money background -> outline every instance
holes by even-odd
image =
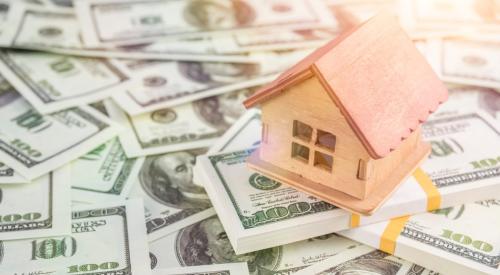
[[[223,194],[208,195],[204,187],[218,180],[204,176],[207,168],[197,165],[197,159],[206,155],[245,150],[258,145],[260,126],[256,110],[246,111],[242,104],[245,99],[318,47],[359,23],[382,11],[397,17],[411,39],[449,89],[450,96],[437,115],[451,120],[478,114],[487,120],[471,119],[441,127],[449,132],[431,140],[433,152],[427,168],[437,177],[481,168],[489,170],[491,191],[500,181],[500,2],[495,0],[293,0],[287,1],[241,0],[0,0],[0,274],[375,274],[500,274],[499,192],[489,192],[489,200],[465,204],[412,216],[404,228],[448,243],[448,250],[407,234],[399,238],[394,256],[377,249],[383,223],[376,223],[336,234],[332,223],[330,234],[314,236],[309,232],[301,232],[295,220],[271,222],[266,231],[253,231],[247,244],[252,252],[236,254],[227,232],[235,232],[239,224],[223,223],[228,212],[214,209],[212,200],[223,201]],[[253,211],[264,209],[266,205],[302,197],[321,207],[320,215],[336,208],[275,182],[258,178],[253,183],[272,190],[277,194],[253,203],[262,190],[233,187],[231,196],[241,196],[238,203]],[[229,174],[222,177],[247,180],[247,173]],[[294,240],[275,247],[269,247],[273,237],[280,240]],[[465,198],[477,184],[473,182],[459,194]],[[309,222],[307,215],[299,221]]]

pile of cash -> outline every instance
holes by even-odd
[[[286,0],[0,0],[0,274],[17,274],[244,275],[301,274],[500,274],[500,92],[500,5],[498,1],[414,0]],[[449,99],[422,127],[424,139],[432,145],[431,155],[371,217],[353,214],[248,169],[245,159],[260,145],[261,115],[258,109],[245,110],[242,101],[323,44],[382,10],[395,16],[449,90]]]

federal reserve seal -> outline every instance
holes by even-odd
[[[281,186],[281,183],[277,182],[257,173],[253,173],[255,174],[252,174],[249,180],[250,185],[257,189],[262,190],[272,190],[276,189]]]
[[[155,111],[151,114],[151,119],[157,123],[166,124],[170,123],[176,120],[177,116],[176,112],[174,110],[170,109],[163,109]]]

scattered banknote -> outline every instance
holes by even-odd
[[[144,161],[144,158],[128,158],[125,153],[122,146],[117,138],[113,138],[94,149],[70,164],[72,174],[71,179],[71,196],[73,200],[87,202],[103,202],[113,200],[122,200],[126,198],[132,186],[137,180],[139,171]]]
[[[205,152],[205,150],[193,150],[191,151],[182,151],[158,155],[148,156],[145,160],[139,173],[137,182],[133,187],[129,195],[132,198],[141,198],[144,200],[146,225],[149,240],[155,240],[177,230],[214,214],[211,203],[203,187],[193,182],[193,167],[195,164],[196,156]]]
[[[198,100],[188,103],[147,113],[131,116],[122,111],[114,104],[107,102],[107,108],[112,118],[127,129],[120,134],[120,140],[128,157],[132,157],[207,147],[213,144],[245,111],[242,102],[255,91],[255,88],[247,88]]]
[[[18,173],[16,172],[11,168],[4,164],[4,163],[0,162],[0,185],[7,184],[20,184],[29,183],[30,181],[23,177]]]
[[[288,30],[310,28],[335,27],[337,23],[324,3],[319,1],[295,0],[277,3],[261,0],[254,0],[234,2],[221,0],[204,1],[200,0],[160,0],[150,1],[116,0],[87,0],[85,1],[76,1],[75,7],[82,30],[83,39],[86,45],[90,47],[131,44],[154,41],[161,38],[184,37],[206,37],[214,34],[270,30]]]
[[[237,255],[233,250],[222,225],[216,216],[212,216],[186,227],[155,241],[150,243],[151,266],[153,270],[170,267],[191,266],[240,262],[246,262],[251,275],[284,274],[290,274],[334,255],[359,244],[350,240],[332,234],[316,238],[246,254]]]
[[[499,274],[500,260],[500,237],[495,229],[500,226],[500,201],[496,199],[488,200],[441,209],[434,212],[411,216],[374,224],[346,231],[339,232],[345,236],[376,248],[382,248],[387,247],[387,237],[382,241],[384,234],[390,235],[390,233],[383,233],[390,231],[398,233],[392,240],[395,246],[390,253],[444,274]]]
[[[157,269],[152,273],[155,275],[249,275],[248,267],[246,263],[227,263],[225,264],[218,264],[198,266],[192,266],[172,268]]]
[[[71,107],[84,105],[84,104],[101,100],[122,91],[123,86],[129,78],[108,60],[104,59],[73,57],[46,53],[19,51],[2,51],[0,55],[0,72],[5,79],[39,112],[45,114],[63,110]]]
[[[72,10],[64,9],[58,9],[35,6],[16,5],[20,2],[12,2],[19,11],[15,11],[12,15],[20,17],[15,22],[10,24],[9,32],[15,34],[0,41],[0,45],[4,47],[44,51],[63,54],[92,57],[101,57],[168,60],[235,62],[249,62],[253,60],[253,55],[249,52],[258,49],[279,50],[319,46],[337,33],[337,29],[309,29],[284,32],[279,37],[275,36],[271,38],[269,33],[234,34],[220,37],[208,37],[196,39],[191,39],[159,41],[150,43],[112,48],[86,48],[81,39],[81,33],[77,18]]]
[[[441,207],[453,206],[458,202],[472,201],[490,198],[492,194],[500,191],[499,178],[500,133],[497,123],[488,115],[478,111],[474,113],[448,115],[436,114],[423,125],[423,136],[432,146],[431,156],[412,177],[405,181],[379,210],[371,216],[354,215],[292,188],[258,174],[247,167],[246,160],[255,149],[243,149],[210,154],[198,157],[196,170],[196,181],[204,185],[223,224],[235,250],[240,253],[271,247],[361,225],[383,221],[395,217],[423,212]],[[255,124],[238,122],[220,141],[240,140],[244,144],[255,143],[260,137],[260,131],[245,130],[246,126],[256,128]],[[432,187],[439,196],[440,202],[431,207],[429,202],[434,199],[428,195],[424,186],[428,176]],[[245,138],[237,138],[241,133],[245,133]],[[481,136],[482,142],[477,143],[477,136]],[[248,115],[242,119],[250,120]],[[233,148],[242,148],[234,144]],[[249,139],[250,133],[255,138]],[[276,235],[277,230],[283,234]]]
[[[476,86],[456,86],[448,88],[450,92],[449,97],[450,103],[443,106],[439,112],[442,113],[446,112],[451,115],[458,114],[465,114],[478,109],[499,121],[500,121],[500,93],[494,89]]]
[[[15,274],[115,274],[145,275],[151,274],[145,230],[143,222],[143,207],[140,200],[131,200],[112,204],[96,204],[86,208],[72,210],[71,234],[47,238],[7,241],[1,241],[0,245],[2,249],[1,265],[2,273]]]
[[[500,68],[499,64],[500,60],[500,50],[499,48],[500,42],[494,42],[456,38],[444,38],[442,39],[434,39],[429,42],[433,55],[430,59],[434,69],[443,80],[452,83],[468,85],[473,85],[500,89],[500,77],[497,73]]]
[[[70,234],[70,196],[69,183],[71,180],[69,168],[66,166],[38,178],[32,182],[20,185],[0,185],[0,240],[22,239],[44,237],[67,234]],[[1,267],[3,268],[4,262],[0,256]],[[6,250],[0,249],[1,252]]]
[[[468,0],[464,1],[446,0],[435,1],[431,0],[402,0],[400,3],[399,15],[402,23],[410,32],[414,32],[418,31],[432,34],[449,35],[454,35],[462,33],[472,33],[480,31],[485,33],[489,32],[500,33],[500,24],[498,20],[498,3],[495,1],[480,1]]]
[[[84,106],[65,110],[47,115],[42,115],[37,111],[4,79],[0,78],[0,160],[27,179],[34,179],[82,155],[116,135],[119,129],[118,125],[91,107]]]
[[[422,267],[396,257],[390,255],[384,252],[362,245],[348,249],[321,262],[301,270],[293,274],[300,275],[323,275],[346,274],[370,274],[419,275],[430,275],[435,273]]]
[[[309,53],[310,49],[276,53],[262,54],[257,57],[260,61],[254,64],[242,63],[200,62],[176,62],[140,61],[134,60],[123,62],[121,67],[134,75],[123,93],[114,93],[113,100],[130,115],[136,115],[188,103],[200,99],[241,89],[257,86],[270,82],[280,72]]]

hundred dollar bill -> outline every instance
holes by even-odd
[[[286,49],[320,45],[320,41],[324,42],[327,36],[332,36],[335,32],[329,29],[300,30],[296,32],[290,31],[281,35],[281,39],[277,37],[269,44],[269,34],[253,33],[249,37],[236,34],[231,36],[209,37],[196,39],[172,40],[109,48],[86,48],[81,40],[81,31],[76,17],[72,10],[34,7],[25,7],[23,11],[18,13],[20,17],[19,22],[11,24],[9,30],[14,35],[10,35],[11,39],[0,40],[3,47],[38,50],[63,54],[92,57],[106,57],[136,59],[152,59],[175,60],[232,62],[249,62],[254,61],[252,55],[247,53],[260,45],[268,45],[265,49]],[[289,43],[283,41],[288,37]],[[291,36],[296,37],[293,42]]]
[[[109,45],[137,44],[138,42],[153,41],[160,38],[169,37],[199,37],[208,36],[213,34],[269,30],[277,30],[331,27],[335,27],[336,22],[329,12],[325,4],[320,1],[295,0],[277,3],[261,0],[250,0],[237,2],[221,0],[162,0],[148,1],[116,0],[88,0],[86,1],[76,1],[75,7],[82,29],[83,39],[86,45],[91,47]]]
[[[116,103],[130,115],[136,115],[178,105],[232,91],[265,84],[273,80],[277,74],[309,53],[310,49],[276,53],[266,53],[258,56],[259,62],[254,64],[210,62],[158,62],[130,61],[122,64],[124,68],[128,68],[133,75],[133,79],[128,83],[124,93],[117,93],[112,97]]]
[[[382,237],[386,231],[400,232],[392,240],[395,244],[395,248],[391,248],[388,252],[396,256],[413,261],[418,264],[444,274],[499,274],[500,260],[500,236],[497,229],[500,225],[500,202],[497,198],[469,204],[464,204],[438,210],[433,212],[401,218],[340,232],[343,235],[376,248],[384,248]]]
[[[84,106],[65,110],[48,115],[43,115],[38,112],[4,79],[0,78],[0,160],[27,179],[33,179],[46,173],[86,153],[93,148],[115,136],[120,127],[93,108]]]
[[[181,228],[203,219],[214,214],[210,201],[203,187],[193,183],[193,173],[192,169],[195,163],[196,156],[205,152],[205,150],[195,150],[191,151],[183,151],[159,155],[149,156],[145,159],[139,174],[137,183],[133,187],[128,197],[135,198],[142,198],[144,201],[146,225],[149,240],[154,240],[162,237]]]
[[[498,2],[494,1],[486,1],[466,0],[462,1],[448,0],[432,1],[434,0],[402,0],[400,3],[400,14],[401,23],[407,28],[412,31],[416,30],[425,31],[429,33],[438,32],[442,34],[456,34],[462,32],[468,33],[476,31],[500,32],[500,23],[498,20]]]
[[[122,146],[117,138],[113,138],[89,152],[85,155],[74,161],[70,165],[72,173],[71,190],[72,199],[77,201],[92,202],[99,202],[120,199],[125,199],[129,192],[132,185],[136,182],[138,174],[144,160],[144,158],[128,158],[125,153]]]
[[[445,38],[438,40],[432,40],[430,44],[434,52],[433,60],[431,60],[434,69],[443,80],[448,82],[467,85],[473,85],[500,89],[500,77],[497,73],[500,69],[499,63],[500,59],[500,50],[499,48],[500,42],[477,41],[455,38]]]
[[[118,203],[97,205],[81,209],[73,209],[71,217],[71,234],[55,237],[8,241],[0,242],[2,252],[0,262],[3,274],[119,274],[142,275],[151,274],[148,253],[148,248],[143,221],[143,206],[140,200],[131,200]]]
[[[40,177],[30,183],[19,185],[0,185],[0,240],[4,240],[34,238],[68,234],[70,231],[70,195],[69,184],[71,179],[70,176],[69,168],[66,166],[55,171]],[[0,257],[0,267],[3,267],[2,257]]]
[[[473,201],[488,198],[500,190],[500,162],[497,158],[500,154],[500,144],[498,124],[489,115],[478,112],[441,117],[437,113],[423,125],[423,136],[432,146],[431,157],[408,179],[396,191],[373,216],[362,216],[354,215],[283,184],[260,175],[247,167],[246,160],[255,149],[226,151],[197,157],[196,181],[203,184],[224,226],[235,251],[241,253],[284,244],[356,226],[378,222],[399,216],[420,213],[442,207],[452,206],[458,202]],[[241,128],[237,130],[231,128],[228,132],[236,133],[234,140],[240,140],[246,143],[259,139],[260,131],[247,131],[244,127],[256,127],[249,124],[238,124]],[[441,202],[431,207],[429,203],[433,198],[428,196],[426,182],[431,185]],[[253,134],[254,138],[239,138],[239,133]],[[477,142],[477,136],[481,136],[481,142]],[[224,136],[220,140],[231,140]]]
[[[246,263],[227,263],[225,264],[217,264],[198,266],[181,267],[173,268],[157,269],[153,271],[153,275],[249,275],[248,267]]]
[[[431,275],[436,273],[425,268],[399,258],[390,255],[384,252],[362,245],[360,245],[346,250],[321,262],[299,271],[294,275],[323,275],[346,274],[369,274],[402,275]]]
[[[113,93],[121,92],[121,87],[127,82],[128,77],[107,59],[80,58],[46,53],[32,52],[5,51],[0,53],[0,72],[26,99],[32,105],[41,113],[46,114],[101,100],[108,97]]]
[[[151,266],[153,270],[169,267],[190,266],[243,262],[247,263],[250,274],[255,275],[290,274],[342,252],[346,249],[360,244],[350,240],[331,234],[286,245],[239,255],[235,254],[220,221],[216,216],[212,216],[189,226],[184,227],[176,232],[150,243]]]
[[[438,112],[444,115],[455,116],[459,114],[467,114],[479,109],[483,112],[500,121],[500,94],[497,90],[490,88],[475,86],[450,85],[448,88],[449,94],[448,103],[439,108]]]
[[[242,103],[246,98],[254,92],[256,88],[248,88],[215,96],[176,106],[134,116],[130,116],[121,111],[115,104],[107,103],[112,118],[128,129],[120,134],[120,140],[128,157],[132,157],[207,147],[213,143],[246,111]]]
[[[4,163],[0,162],[0,185],[5,184],[20,184],[29,183],[30,181],[23,177],[12,169],[4,164]]]

